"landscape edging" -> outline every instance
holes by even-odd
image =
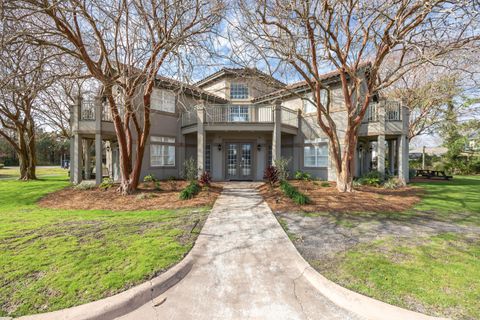
[[[190,271],[194,263],[194,254],[193,249],[177,264],[160,275],[148,281],[110,297],[73,307],[45,313],[23,316],[14,319],[23,320],[49,320],[53,319],[60,320],[112,320],[128,313],[138,308],[148,302],[154,299],[182,280]]]
[[[296,265],[299,271],[312,286],[328,299],[338,306],[357,315],[369,320],[406,320],[448,320],[448,318],[443,318],[430,316],[420,313],[392,305],[350,290],[341,286],[326,278],[317,271],[303,258],[286,233],[284,231],[284,236],[291,246],[297,257],[296,261]],[[283,229],[277,218],[275,219],[281,228]],[[272,212],[272,216],[276,217]]]

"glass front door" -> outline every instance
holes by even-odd
[[[227,179],[234,180],[251,180],[253,177],[253,143],[227,143],[226,150],[226,161]]]

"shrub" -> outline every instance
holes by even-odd
[[[321,187],[330,187],[330,183],[326,181],[325,181],[321,183]]]
[[[307,204],[311,202],[309,198],[304,194],[298,191],[298,189],[293,186],[288,182],[284,180],[280,182],[280,187],[281,189],[287,197],[291,198],[296,204],[302,205]]]
[[[79,190],[88,190],[95,189],[96,187],[96,183],[93,181],[83,181],[78,184],[74,186],[74,189]]]
[[[278,171],[276,167],[270,165],[265,169],[263,178],[267,180],[268,183],[272,186],[279,180],[278,173]]]
[[[288,158],[279,157],[281,158],[275,160],[274,162],[274,166],[276,167],[278,174],[278,179],[281,181],[287,180],[289,176],[289,172],[288,167],[289,164],[291,159],[290,158],[286,159]]]
[[[159,181],[156,181],[155,184],[155,190],[160,191],[162,190],[161,185]]]
[[[390,178],[384,182],[383,187],[386,189],[396,189],[403,186],[404,185],[402,181],[398,178],[397,177],[393,177],[391,178]]]
[[[177,190],[177,184],[176,177],[174,176],[169,176],[167,179],[170,185],[170,188],[175,191]]]
[[[193,181],[197,179],[197,175],[198,175],[196,162],[191,156],[190,158],[184,161],[184,178],[188,181]]]
[[[295,179],[299,180],[310,181],[312,180],[312,178],[311,174],[310,174],[299,170],[295,172]]]
[[[381,183],[383,179],[382,180],[381,174],[377,171],[371,171],[359,179],[358,178],[358,183],[360,183],[362,185],[374,186],[378,187]]]
[[[200,187],[197,181],[191,181],[187,187],[186,187],[181,191],[179,196],[181,200],[187,200],[192,198],[200,191]]]
[[[204,185],[206,186],[210,186],[212,179],[210,173],[208,171],[204,171],[201,175],[199,179],[199,182]]]
[[[99,186],[100,189],[106,190],[113,186],[113,179],[109,178],[104,178],[102,182]]]
[[[0,163],[0,169],[3,169],[5,166],[3,163]]]
[[[149,182],[153,182],[157,181],[157,180],[153,174],[148,174],[150,175],[146,175],[143,180],[143,181],[148,183]]]

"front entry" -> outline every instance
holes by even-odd
[[[226,170],[227,168],[226,177],[229,180],[253,180],[253,167],[252,163],[253,155],[253,143],[248,143],[236,142],[234,143],[227,143],[226,146]]]

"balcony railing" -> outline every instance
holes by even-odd
[[[402,104],[398,101],[383,101],[376,103],[371,103],[368,107],[366,111],[365,115],[362,121],[364,123],[375,122],[379,121],[379,115],[380,109],[384,109],[385,115],[385,121],[387,122],[398,121],[402,121]]]
[[[273,123],[273,110],[271,106],[258,105],[260,106],[252,105],[212,105],[205,108],[206,120],[207,123]]]
[[[95,108],[97,104],[96,100],[91,99],[93,100],[82,100],[80,111],[80,120],[85,121],[95,121],[96,119]],[[102,121],[112,121],[112,117],[110,109],[109,104],[105,102],[101,104],[102,108],[102,112],[101,115]]]
[[[269,105],[210,105],[205,108],[205,120],[207,124],[222,123],[274,123],[274,111],[273,106]],[[281,124],[288,125],[294,127],[298,127],[298,116],[296,110],[294,110],[283,107],[281,109]],[[181,121],[183,126],[195,125],[198,121],[197,110],[191,110],[182,114]]]

